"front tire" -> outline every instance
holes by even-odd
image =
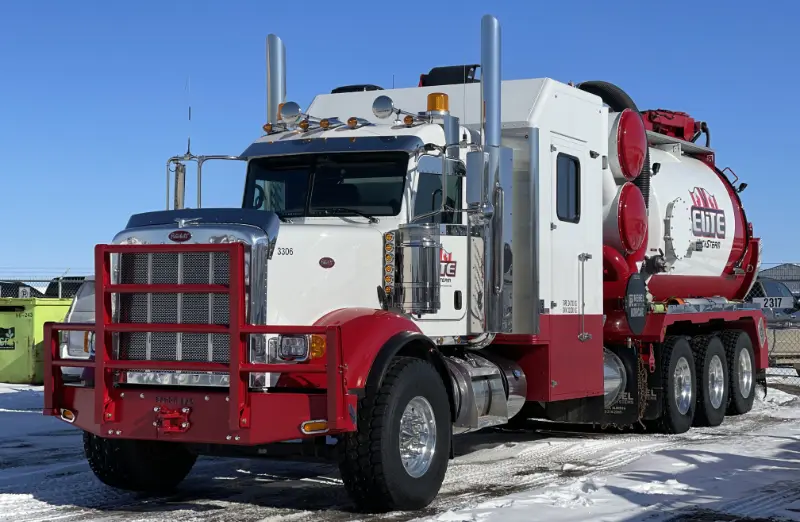
[[[692,338],[692,347],[694,352],[696,369],[698,375],[697,396],[697,409],[694,421],[694,426],[705,426],[712,427],[719,426],[723,422],[728,403],[729,387],[729,370],[724,346],[720,338],[715,335],[701,335]]]
[[[727,413],[729,415],[740,415],[749,412],[752,408],[755,395],[755,358],[751,339],[746,332],[739,330],[724,331],[722,338],[726,351],[730,374],[729,391],[730,398]]]
[[[690,344],[684,336],[671,336],[665,340],[662,350],[662,361],[663,401],[662,416],[659,420],[658,427],[660,431],[670,434],[679,434],[688,431],[692,426],[696,405],[696,376],[694,359]]]
[[[451,424],[449,400],[442,378],[430,363],[421,359],[397,358],[392,362],[379,389],[368,390],[359,407],[357,432],[344,435],[340,441],[340,471],[346,490],[360,509],[375,512],[384,512],[392,510],[416,510],[428,506],[437,495],[444,479],[449,457]]]
[[[92,470],[99,480],[109,486],[119,489],[141,492],[157,492],[173,491],[192,469],[197,457],[184,446],[178,443],[161,441],[112,439],[103,438],[85,431],[83,437],[85,455]]]

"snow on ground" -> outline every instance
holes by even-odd
[[[177,493],[165,496],[138,495],[110,489],[97,482],[83,459],[80,432],[58,420],[41,415],[42,388],[0,384],[0,520],[19,522],[47,521],[136,522],[243,521],[335,521],[414,520],[430,522],[605,521],[609,522],[768,521],[800,520],[800,401],[794,394],[770,388],[765,400],[758,399],[751,414],[726,419],[722,427],[696,430],[677,436],[588,431],[568,433],[545,423],[532,424],[530,431],[477,433],[456,438],[456,459],[452,461],[442,491],[432,506],[420,512],[370,516],[354,513],[333,465],[226,459],[201,459]]]

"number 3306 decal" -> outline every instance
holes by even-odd
[[[290,256],[293,255],[293,248],[286,248],[278,247],[277,250],[277,255],[281,255],[285,256],[286,255]]]

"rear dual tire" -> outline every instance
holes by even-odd
[[[723,342],[717,335],[699,335],[692,339],[692,348],[694,352],[696,369],[699,377],[697,391],[697,408],[693,424],[697,426],[713,427],[721,425],[724,420],[729,398],[729,367]]]
[[[752,341],[746,332],[738,330],[723,331],[722,340],[725,348],[729,370],[729,393],[730,397],[726,414],[731,415],[740,415],[749,412],[752,408],[755,395],[755,359]]]
[[[662,380],[663,394],[662,415],[656,422],[656,427],[659,431],[670,434],[679,434],[688,431],[691,427],[694,419],[696,406],[696,372],[694,358],[690,343],[684,336],[671,336],[664,340],[662,351]]]

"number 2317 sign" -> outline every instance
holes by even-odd
[[[768,297],[754,298],[752,302],[759,304],[763,308],[774,308],[778,309],[787,308],[794,308],[793,298],[782,296],[777,297]]]

